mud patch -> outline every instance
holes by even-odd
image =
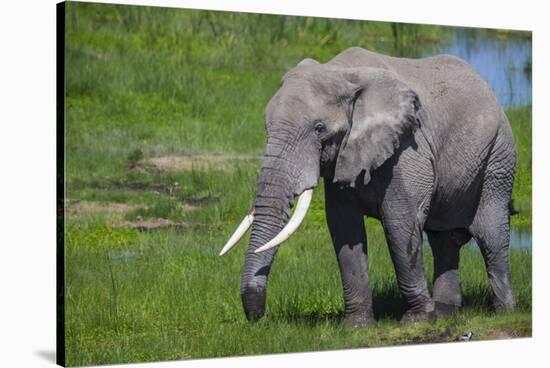
[[[530,329],[525,331],[517,331],[513,329],[503,328],[504,329],[490,330],[485,332],[486,339],[493,339],[497,340],[506,339],[510,339],[525,336],[531,336],[531,333]]]
[[[510,332],[506,331],[499,330],[495,331],[491,331],[487,332],[486,337],[488,339],[493,339],[497,340],[506,339],[511,339],[515,337],[514,335],[510,334]]]
[[[100,202],[71,199],[65,201],[65,210],[68,215],[76,217],[98,214],[107,214],[106,220],[115,228],[127,228],[134,229],[145,232],[154,232],[164,230],[174,230],[179,231],[185,228],[184,222],[178,222],[163,218],[143,218],[139,216],[134,220],[129,220],[125,219],[126,215],[138,210],[146,210],[149,208],[145,205],[108,202]],[[177,204],[178,210],[184,212],[196,209],[195,206],[187,204]]]
[[[191,196],[185,199],[185,203],[189,206],[194,208],[217,202],[219,202],[220,198],[219,196],[210,196],[206,195],[204,196]]]
[[[140,219],[133,221],[123,221],[116,225],[118,227],[129,228],[144,232],[155,232],[163,230],[170,230],[181,231],[186,227],[184,223],[180,222],[176,222],[166,219],[158,218],[153,219]]]
[[[442,331],[435,331],[431,333],[420,336],[413,337],[410,343],[416,344],[421,343],[433,343],[446,342],[453,341],[451,329],[447,328]]]
[[[65,210],[67,215],[76,215],[76,216],[88,214],[95,214],[104,212],[112,214],[123,215],[135,210],[145,208],[144,205],[110,202],[99,202],[69,199],[65,201]]]
[[[251,161],[260,159],[259,156],[248,155],[222,154],[217,155],[212,154],[210,155],[178,156],[164,156],[149,158],[141,161],[137,166],[142,170],[150,172],[185,171],[197,170],[204,171],[212,170],[229,171],[233,170],[237,162]]]

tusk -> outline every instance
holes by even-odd
[[[229,240],[225,245],[218,256],[222,256],[234,247],[237,243],[251,226],[254,218],[254,211],[252,210],[249,214],[245,216],[245,217],[239,225],[234,233]]]
[[[289,238],[296,230],[300,225],[305,217],[312,198],[313,189],[308,189],[301,194],[298,199],[295,211],[291,218],[287,224],[281,231],[281,232],[266,244],[263,246],[255,250],[255,253],[259,253],[272,248],[279,245]]]

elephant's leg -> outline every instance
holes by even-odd
[[[399,217],[390,217],[384,216],[383,224],[391,256],[396,272],[397,280],[400,291],[406,302],[407,306],[407,310],[400,321],[404,323],[425,321],[435,319],[434,303],[429,293],[423,264],[421,231],[422,225],[415,221],[417,218],[416,214],[408,213],[404,210]]]
[[[495,307],[511,310],[516,306],[511,285],[508,254],[510,236],[509,211],[509,203],[511,199],[512,187],[514,179],[515,153],[511,132],[508,128],[496,140],[485,169],[481,193],[477,210],[469,231],[476,240],[484,258],[485,264],[493,294]]]
[[[437,317],[443,317],[452,313],[459,309],[462,304],[462,299],[461,290],[459,282],[459,258],[460,248],[471,239],[471,235],[465,230],[453,230],[440,232],[430,231],[426,231],[432,251],[434,260],[434,283],[432,295],[435,305],[435,309]]]
[[[363,327],[375,324],[372,308],[372,294],[369,284],[368,271],[367,242],[364,225],[363,212],[358,206],[353,194],[347,189],[340,189],[326,179],[325,184],[325,202],[327,222],[333,242],[342,279],[345,309],[345,323],[354,327]]]
[[[470,231],[477,242],[484,258],[485,263],[490,285],[493,293],[493,299],[495,307],[499,309],[513,310],[515,306],[515,301],[511,284],[508,253],[509,243],[509,220],[507,209],[491,207],[479,209]]]

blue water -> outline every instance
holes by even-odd
[[[511,249],[524,250],[530,251],[532,248],[532,232],[529,230],[517,228],[512,227],[510,234],[510,245],[509,243]],[[473,238],[465,246],[472,248],[479,249],[477,244]],[[423,236],[423,240],[424,246],[429,246],[428,237],[424,232]]]
[[[531,60],[532,46],[530,39],[509,39],[503,40],[498,38],[496,33],[490,34],[477,32],[467,29],[459,29],[454,32],[453,41],[448,45],[435,52],[426,53],[425,55],[444,53],[453,55],[461,58],[468,62],[492,88],[501,104],[505,106],[513,106],[530,104],[532,100],[532,86],[530,65]]]
[[[512,227],[510,235],[510,247],[513,249],[532,250],[532,234],[531,230],[524,230],[516,229]]]

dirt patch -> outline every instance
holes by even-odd
[[[77,200],[67,200],[65,203],[66,214],[71,215],[78,215],[91,214],[105,212],[120,215],[122,215],[141,208],[146,208],[142,205],[133,204],[110,202],[101,202]]]
[[[509,328],[501,328],[503,329],[498,329],[486,331],[483,335],[486,335],[486,339],[498,339],[496,340],[505,339],[510,339],[519,337],[530,336],[532,335],[530,328],[523,331],[521,331]]]
[[[436,331],[420,336],[416,336],[409,342],[415,344],[420,343],[431,343],[448,342],[453,340],[451,330],[448,328],[442,331]]]
[[[255,160],[260,158],[257,156],[247,155],[222,154],[218,155],[206,155],[184,156],[165,156],[155,157],[143,160],[137,166],[141,169],[149,172],[168,171],[181,171],[202,170],[200,171],[214,170],[231,171],[234,167],[236,162],[242,161]]]
[[[497,330],[495,331],[491,331],[487,333],[487,337],[491,339],[510,339],[516,337],[511,331]]]
[[[177,206],[183,211],[188,211],[192,210],[197,209],[197,206],[193,204],[185,203],[181,203]]]
[[[192,196],[185,199],[187,206],[194,208],[217,202],[220,200],[220,196]]]
[[[169,229],[172,230],[181,230],[185,228],[184,222],[176,222],[168,219],[160,218],[143,218],[138,215],[136,220],[124,220],[126,214],[139,209],[147,209],[145,205],[132,204],[109,202],[103,202],[87,201],[75,199],[67,199],[65,202],[65,209],[67,214],[71,216],[79,216],[102,213],[108,213],[107,219],[113,227],[122,228],[129,228],[139,230],[137,231],[152,232]],[[195,209],[196,206],[185,204],[178,204],[178,208],[182,211],[189,211]]]
[[[158,218],[153,219],[144,219],[132,221],[123,221],[116,225],[117,227],[130,228],[145,232],[154,232],[162,230],[182,230],[185,228],[185,224],[181,222],[176,222],[166,219]]]

